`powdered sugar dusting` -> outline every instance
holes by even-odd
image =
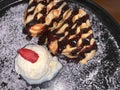
[[[90,16],[90,18],[95,39],[97,43],[98,49],[96,54],[94,58],[92,59],[85,65],[71,63],[67,63],[63,60],[59,60],[63,65],[62,69],[54,79],[48,82],[46,82],[40,85],[33,86],[27,85],[25,81],[15,72],[14,65],[14,60],[17,54],[17,50],[23,47],[28,44],[36,44],[38,38],[34,38],[30,41],[26,41],[26,35],[22,34],[23,24],[23,13],[25,9],[28,6],[25,4],[21,4],[19,5],[11,8],[6,12],[4,16],[0,18],[0,27],[1,31],[0,38],[0,51],[1,49],[0,58],[0,90],[16,90],[17,87],[17,90],[108,90],[117,90],[118,88],[118,83],[119,83],[118,79],[120,79],[120,70],[118,65],[120,62],[119,63],[120,56],[118,47],[117,43],[114,39],[114,38],[110,33],[106,26],[102,24],[102,23],[93,12],[89,11],[86,7],[82,6],[81,7],[86,11],[87,11]],[[77,4],[72,3],[71,6],[73,7],[77,5]],[[112,82],[110,81],[113,80]]]

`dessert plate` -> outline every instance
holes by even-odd
[[[14,65],[14,60],[17,54],[18,49],[23,47],[28,44],[37,44],[37,38],[33,38],[30,42],[26,40],[26,35],[22,34],[23,25],[23,21],[24,11],[27,7],[27,1],[23,0],[0,0],[0,90],[119,90],[120,86],[119,84],[120,82],[120,48],[119,50],[120,44],[120,28],[119,26],[113,18],[103,9],[92,1],[90,0],[68,0],[68,2],[71,8],[79,7],[80,8],[84,9],[89,15],[94,35],[97,45],[97,52],[93,59],[89,60],[87,64],[83,65],[82,64],[68,63],[65,61],[60,59],[58,60],[62,63],[63,67],[56,77],[50,81],[44,83],[40,85],[34,85],[32,86],[26,83],[21,76],[20,76],[15,72]]]

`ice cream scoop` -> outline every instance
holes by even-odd
[[[18,54],[15,59],[15,68],[16,72],[22,76],[29,84],[40,84],[46,81],[50,80],[59,72],[62,67],[62,64],[59,62],[57,57],[52,57],[52,56],[49,51],[48,51],[46,47],[38,45],[27,45],[27,46],[19,50],[18,49]]]

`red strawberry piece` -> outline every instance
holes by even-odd
[[[26,48],[23,48],[19,50],[18,49],[18,53],[25,59],[31,62],[31,63],[35,63],[38,59],[39,57],[37,53],[31,50]]]

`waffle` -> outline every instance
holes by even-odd
[[[24,24],[24,28],[23,33],[28,35],[29,38],[34,37],[39,37],[38,44],[47,44],[47,46],[52,54],[60,56],[61,55],[68,61],[79,62],[84,64],[95,55],[97,47],[95,41],[89,19],[89,15],[83,10],[78,8],[74,9],[69,8],[68,4],[63,0],[30,0],[29,3],[29,5],[26,11],[25,10]]]

